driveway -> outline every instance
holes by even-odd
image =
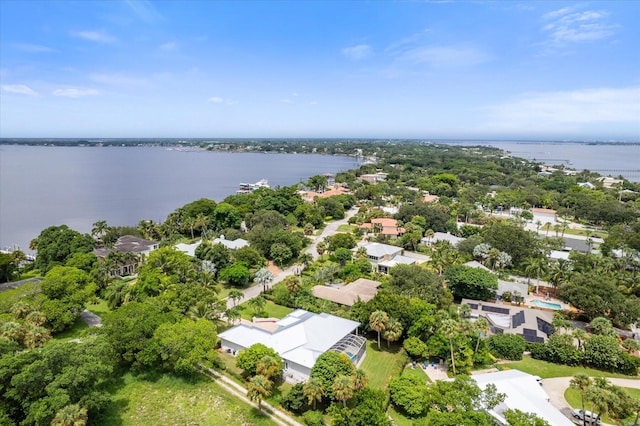
[[[551,378],[543,379],[542,386],[545,391],[549,396],[551,404],[562,412],[566,416],[573,419],[572,414],[571,416],[572,409],[566,401],[564,397],[564,393],[569,386],[570,381],[573,377],[560,377],[558,378]],[[610,383],[617,386],[640,389],[640,380],[632,379],[628,379],[606,378]]]
[[[348,220],[358,212],[358,207],[354,207],[346,212],[345,218],[328,223],[320,234],[314,237],[310,246],[305,249],[304,252],[310,254],[315,262],[319,255],[316,248],[318,243],[328,237],[336,234],[339,227],[344,224],[348,224]],[[240,304],[256,297],[262,293],[263,289],[261,285],[255,285],[244,290],[243,291],[243,298],[236,303]],[[285,279],[286,277],[294,275],[299,267],[300,266],[291,266],[275,276],[271,283],[266,287],[269,288]],[[227,309],[229,309],[236,305],[235,301],[227,298]]]

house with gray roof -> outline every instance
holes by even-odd
[[[537,309],[532,309],[508,304],[496,303],[467,299],[462,299],[461,304],[467,304],[471,309],[471,319],[474,320],[480,317],[484,317],[489,321],[490,329],[493,334],[517,334],[522,336],[528,343],[542,343],[546,342],[549,336],[555,332],[552,323],[554,313]]]
[[[112,277],[130,275],[135,273],[137,268],[141,263],[143,258],[147,256],[154,250],[158,249],[159,243],[131,235],[125,235],[118,238],[113,248],[100,248],[92,250],[96,257],[104,259],[108,257],[110,253],[115,252],[131,255],[127,257],[121,255],[119,261],[109,273]]]
[[[381,284],[380,282],[363,278],[360,278],[346,285],[340,286],[319,285],[315,286],[311,289],[312,294],[316,297],[334,302],[342,305],[351,306],[358,301],[367,302],[371,300],[378,293],[378,288]]]
[[[450,233],[435,232],[432,238],[424,237],[421,240],[421,242],[426,245],[429,246],[439,241],[447,241],[455,247],[460,242],[465,240],[465,238],[458,237]]]
[[[262,321],[256,319],[251,323],[242,323],[219,334],[222,349],[234,354],[255,344],[260,343],[275,350],[282,358],[284,362],[283,374],[286,380],[292,382],[300,382],[308,380],[311,370],[319,356],[328,351],[343,353],[358,367],[366,355],[366,338],[357,335],[357,330],[361,323],[325,313],[317,314],[299,309],[279,320],[273,319]]]

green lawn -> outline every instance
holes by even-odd
[[[108,306],[107,302],[101,299],[97,299],[97,303],[88,302],[85,306],[86,309],[95,314],[102,317],[103,315],[111,312],[111,310]]]
[[[53,336],[51,340],[58,341],[66,341],[81,338],[85,336],[90,328],[81,318],[78,318],[72,326],[64,331]]]
[[[95,424],[119,426],[148,424],[149,425],[243,425],[270,426],[276,424],[253,408],[229,394],[217,384],[205,378],[201,378],[191,381],[165,374],[147,379],[127,373],[123,377],[121,382],[112,393],[111,403],[105,413],[96,420]]]
[[[395,409],[391,403],[388,408],[387,412],[393,421],[396,426],[412,426],[415,420],[416,419],[410,419],[406,417]]]
[[[343,224],[339,226],[337,230],[338,232],[347,233],[351,233],[356,229],[358,229],[353,225]]]
[[[360,367],[366,372],[369,379],[369,385],[373,388],[386,389],[388,384],[391,379],[400,375],[408,359],[403,348],[398,345],[392,345],[389,350],[386,346],[386,342],[382,341],[381,350],[379,351],[377,345],[377,341],[369,340],[367,343],[367,351],[366,356]]]
[[[13,304],[23,297],[33,295],[37,293],[40,289],[40,283],[30,282],[19,287],[15,289],[7,290],[0,293],[0,313],[9,312]]]
[[[565,377],[571,377],[578,373],[582,373],[592,377],[609,377],[633,379],[634,377],[587,368],[581,367],[573,367],[551,363],[534,359],[529,356],[524,356],[522,361],[496,365],[500,370],[509,369],[517,369],[533,375],[539,376],[542,378]]]
[[[578,390],[571,388],[567,388],[564,395],[565,399],[572,408],[582,408],[580,394]],[[623,388],[624,391],[634,399],[640,399],[640,389],[630,388]],[[616,424],[621,424],[620,422],[611,418],[603,414],[602,419],[603,423]],[[624,424],[631,424],[635,417],[635,416],[624,419],[623,418]],[[589,404],[585,402],[585,409],[588,410],[590,409]]]
[[[293,311],[293,309],[276,304],[268,300],[263,310],[263,312],[259,313],[261,317],[276,318],[280,319],[287,315]],[[253,317],[259,314],[254,311],[254,309],[246,302],[238,306],[241,308],[241,314],[242,318],[251,321]]]

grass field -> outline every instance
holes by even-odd
[[[568,388],[565,392],[564,396],[566,400],[572,408],[582,408],[581,403],[580,392],[577,390],[572,388]],[[625,392],[633,398],[640,400],[640,389],[630,388],[623,388]],[[620,424],[617,420],[612,419],[605,415],[603,415],[601,420],[605,423],[614,424]],[[624,423],[623,424],[631,424],[635,417],[634,416],[627,419],[623,419]],[[589,403],[585,402],[585,409],[588,410],[590,409]]]
[[[497,367],[502,370],[507,369],[517,369],[533,375],[539,376],[542,378],[565,377],[570,377],[576,374],[581,373],[585,374],[591,377],[610,377],[632,379],[635,377],[615,373],[611,373],[594,369],[581,367],[573,367],[551,363],[534,359],[529,356],[524,356],[522,361],[520,361],[504,364],[499,364]]]
[[[339,232],[346,233],[350,233],[357,229],[354,225],[343,224],[339,226],[337,230]]]
[[[293,309],[276,304],[268,300],[263,310],[263,312],[259,312],[260,316],[271,318],[276,318],[280,319],[288,314],[293,311]],[[251,321],[253,317],[257,315],[253,308],[246,302],[238,306],[241,308],[241,318]]]
[[[216,384],[208,379],[202,378],[191,381],[165,374],[149,378],[144,378],[127,373],[113,390],[110,405],[106,411],[95,423],[108,426],[147,425],[214,425],[271,426],[277,424],[253,408],[230,395]]]
[[[407,361],[407,357],[403,348],[398,345],[392,345],[389,350],[386,346],[386,342],[382,341],[381,350],[379,351],[377,345],[377,341],[369,340],[367,343],[367,351],[366,356],[360,367],[366,372],[369,379],[369,387],[381,389],[386,389],[388,384],[391,379],[400,375]]]
[[[88,325],[79,317],[72,326],[64,331],[53,336],[51,340],[58,341],[66,341],[81,338],[86,335],[89,329]]]
[[[7,290],[0,293],[0,313],[9,312],[12,305],[23,297],[35,294],[40,290],[40,283],[31,282],[23,285],[15,289]]]

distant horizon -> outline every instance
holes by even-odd
[[[640,2],[619,0],[580,2],[566,0],[530,1],[311,1],[265,0],[261,2],[148,0],[122,1],[2,0],[0,8],[0,138],[87,138],[87,134],[105,138],[145,138],[171,134],[184,139],[216,134],[218,138],[279,138],[600,141],[640,141],[640,57],[638,53]]]
[[[320,141],[324,140],[331,141],[358,141],[362,142],[371,141],[404,141],[429,143],[448,142],[502,142],[525,143],[588,143],[611,144],[640,144],[640,139],[634,140],[569,139],[545,139],[493,138],[420,138],[386,137],[274,137],[269,136],[259,137],[157,137],[150,136],[140,137],[99,137],[0,137],[0,143],[13,140],[20,141],[32,140],[37,141],[72,141],[90,143],[98,143],[105,141],[127,140],[132,141],[173,141],[177,142],[184,141],[212,142],[231,141],[264,141],[268,140],[279,141]]]

